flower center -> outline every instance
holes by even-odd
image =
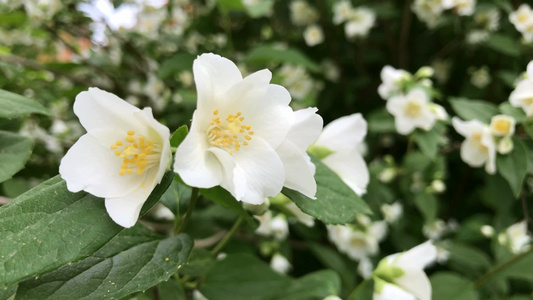
[[[478,147],[481,152],[488,152],[488,148],[484,145],[481,143],[482,135],[481,133],[476,133],[472,135],[472,144],[477,147]]]
[[[161,151],[160,146],[140,135],[135,135],[135,131],[129,130],[124,140],[118,140],[110,146],[110,150],[115,150],[115,155],[123,159],[119,175],[133,174],[134,172],[138,175],[142,174],[146,169],[156,165],[159,160]]]
[[[210,121],[210,125],[207,130],[207,138],[210,144],[217,147],[225,150],[232,155],[234,151],[239,151],[242,146],[247,146],[252,139],[254,132],[251,130],[252,126],[243,124],[244,118],[241,112],[237,112],[235,115],[229,114],[223,121],[218,115],[220,111],[216,110],[213,112],[214,118]]]
[[[421,107],[419,104],[413,102],[409,102],[407,105],[407,107],[405,109],[405,114],[410,117],[414,118],[420,115]]]
[[[497,120],[494,125],[495,130],[498,132],[506,134],[507,133],[510,131],[510,122],[507,120]]]
[[[526,105],[530,105],[533,104],[533,97],[528,97],[530,98],[526,98],[523,100]]]

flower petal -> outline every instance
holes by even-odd
[[[316,142],[317,145],[324,146],[334,151],[348,151],[355,148],[357,144],[362,142],[367,133],[367,123],[360,113],[350,115],[339,118],[326,125]]]
[[[108,130],[111,128],[122,131],[124,136],[128,130],[140,130],[141,128],[133,117],[133,113],[141,110],[133,106],[115,95],[96,88],[89,88],[89,90],[79,93],[76,97],[73,108],[75,113],[78,117],[82,125],[88,132],[102,130]]]
[[[323,121],[320,115],[315,113],[319,110],[316,108],[308,108],[295,111],[293,114],[294,118],[292,126],[287,135],[286,139],[283,143],[289,142],[295,146],[299,150],[305,152],[308,147],[316,140],[321,133]]]
[[[374,292],[373,296],[373,300],[417,300],[415,296],[408,293],[397,286],[393,284],[388,283],[379,279],[375,279],[380,281],[383,286],[380,292],[381,293],[378,293]]]
[[[242,199],[245,193],[247,181],[244,173],[242,169],[236,165],[234,157],[224,150],[214,147],[207,149],[216,156],[222,167],[223,173],[223,178],[220,184],[223,188],[230,192],[236,199]]]
[[[266,198],[275,196],[280,193],[285,181],[284,169],[281,160],[275,151],[265,140],[255,136],[253,142],[239,151],[234,152],[235,161],[238,167],[242,169],[245,175],[246,181],[246,190],[242,199],[236,199],[244,202],[254,204],[262,204]]]
[[[114,153],[108,148],[102,147],[94,137],[86,133],[71,147],[61,161],[59,169],[59,172],[67,184],[67,188],[72,192],[78,192],[83,190],[98,197],[120,197],[129,194],[139,186],[145,180],[146,174],[139,176],[118,175],[121,168],[122,160],[117,158]]]
[[[304,152],[303,154],[294,144],[287,142],[283,142],[276,150],[283,164],[285,179],[284,186],[297,191],[312,199],[316,199],[315,194],[316,196],[317,185],[315,179],[314,180],[315,167],[310,160],[309,156]]]
[[[403,269],[422,269],[436,260],[437,253],[437,249],[430,240],[415,247],[399,255],[396,265]]]
[[[175,172],[179,174],[183,181],[190,186],[202,188],[209,188],[220,184],[223,180],[221,166],[216,157],[211,153],[207,151],[208,147],[205,132],[196,130],[199,126],[199,118],[197,118],[198,110],[194,112],[191,130],[184,140],[177,149],[175,156],[175,160],[173,168]]]
[[[395,116],[395,126],[399,134],[405,135],[409,134],[415,129],[416,125],[416,123],[412,120],[414,119],[407,118],[402,115],[399,115]]]
[[[402,114],[405,109],[405,106],[407,102],[407,98],[403,96],[399,95],[401,96],[396,96],[392,97],[387,101],[386,106],[387,111],[391,114],[395,116]]]
[[[463,161],[472,167],[478,167],[482,165],[487,161],[488,157],[488,153],[482,151],[477,143],[473,143],[471,139],[466,139],[461,145],[460,155]]]
[[[431,300],[431,284],[427,276],[422,269],[412,270],[406,271],[404,275],[394,280],[399,286],[403,289],[413,295],[419,300]]]
[[[361,195],[365,193],[369,180],[369,173],[365,162],[359,153],[354,151],[350,152],[335,152],[324,158],[322,161],[344,181],[356,194]]]
[[[470,136],[476,132],[482,132],[485,125],[479,121],[478,120],[464,121],[456,117],[452,117],[452,124],[455,130],[460,134],[466,138],[470,137]]]
[[[242,80],[242,76],[236,65],[231,61],[223,57],[210,53],[200,55],[194,62],[193,67],[194,79],[197,87],[198,97],[198,109],[203,110],[203,109],[212,107],[216,97],[225,93],[233,86]]]

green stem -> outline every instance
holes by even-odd
[[[411,135],[410,134],[408,138],[407,151],[406,149],[407,153],[408,153],[412,152],[414,148],[414,135],[412,134]]]
[[[533,247],[528,250],[513,257],[497,266],[493,268],[483,275],[477,280],[474,283],[475,288],[479,288],[483,285],[492,277],[499,272],[508,267],[516,263],[523,258],[529,254],[533,252]]]
[[[218,254],[224,247],[234,234],[240,226],[242,224],[243,218],[239,217],[233,225],[230,230],[224,237],[215,247],[211,252],[214,256]]]
[[[353,291],[350,295],[349,294],[348,300],[354,300],[358,293],[360,293],[366,286],[370,281],[372,279],[366,279],[360,283]]]
[[[185,228],[188,222],[196,204],[198,197],[199,189],[197,188],[193,188],[192,191],[189,203],[189,205],[183,219],[180,224],[180,226],[173,232],[176,234],[181,233]]]

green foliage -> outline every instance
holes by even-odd
[[[485,101],[481,100],[474,100],[463,98],[450,98],[450,102],[452,107],[458,116],[465,120],[473,120],[475,119],[487,124],[489,124],[492,116],[498,114],[498,108],[494,105]]]
[[[221,187],[218,186],[213,188],[207,189],[200,189],[200,194],[211,200],[216,203],[225,208],[231,209],[235,212],[247,222],[252,228],[256,228],[258,225],[257,221],[249,215],[247,211],[243,208],[241,203],[240,203],[227,191]]]
[[[3,182],[22,169],[30,157],[34,145],[31,139],[12,133],[0,130],[0,167],[0,182]]]
[[[113,222],[109,217],[105,209],[103,200],[83,192],[73,194],[68,191],[65,183],[60,176],[56,176],[15,199],[5,206],[0,207],[0,239],[2,243],[0,250],[0,282],[7,284],[14,283],[29,277],[52,271],[66,264],[71,263],[88,256],[98,250],[124,229]],[[141,214],[145,213],[156,202],[171,183],[173,176],[166,174],[162,181],[154,190],[142,209]]]
[[[24,116],[34,113],[46,115],[50,115],[50,111],[35,100],[31,99],[0,89],[0,118],[12,118]]]
[[[302,300],[313,299],[320,300],[331,295],[338,295],[340,288],[340,278],[338,274],[330,270],[325,270],[323,271],[318,271],[297,279],[293,281],[291,285],[280,294],[276,299],[291,300]]]
[[[487,47],[488,47],[502,54],[514,57],[519,57],[521,54],[521,49],[516,39],[514,39],[509,36],[498,34],[493,34],[487,42]]]
[[[468,280],[453,273],[449,272],[440,272],[433,274],[430,278],[433,287],[433,294],[432,299],[437,300],[447,300],[451,299],[462,300],[475,300],[479,299],[478,293],[473,289],[473,285]]]
[[[295,191],[285,188],[283,189],[282,193],[291,199],[304,212],[318,219],[327,224],[344,224],[353,221],[358,213],[369,213],[370,211],[368,207],[362,199],[339,178],[340,177],[317,159],[313,157],[312,160],[316,167],[315,179],[317,183],[317,188],[316,199],[309,198]]]
[[[515,197],[519,196],[521,191],[523,182],[525,178],[527,171],[527,167],[523,167],[528,165],[528,159],[526,149],[520,140],[514,138],[514,148],[512,152],[508,154],[504,155],[499,155],[497,158],[497,168],[499,173],[505,178],[512,190]]]
[[[249,51],[249,52],[245,59],[248,62],[254,64],[281,63],[285,63],[289,64],[300,65],[312,71],[316,72],[320,70],[319,66],[298,50],[294,49],[281,49],[277,47],[270,45],[262,45],[256,47]]]
[[[20,282],[17,292],[16,299],[76,299],[121,298],[137,291],[143,291],[162,281],[167,280],[177,271],[179,266],[187,261],[188,255],[192,247],[192,240],[184,234],[164,239],[140,225],[131,228],[124,230],[97,251],[88,257],[78,262],[65,265],[53,272]]]

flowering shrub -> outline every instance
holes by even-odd
[[[367,1],[359,0],[124,0],[72,0],[0,1],[0,260],[0,299],[339,299],[360,300],[531,299],[533,295],[532,204],[533,184],[533,11],[528,1],[446,0]]]

